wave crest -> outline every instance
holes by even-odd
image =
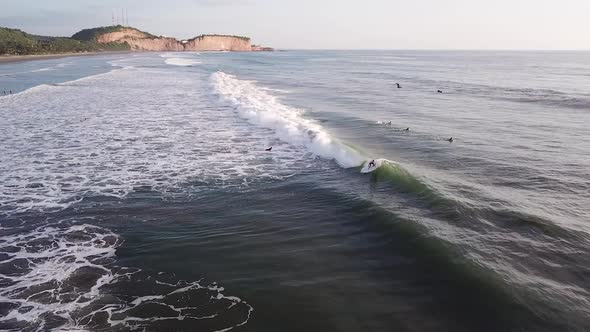
[[[165,61],[166,64],[176,66],[181,66],[188,67],[192,66],[196,64],[201,64],[201,62],[197,60],[189,58],[166,58]]]
[[[303,111],[283,104],[275,97],[268,93],[266,89],[258,87],[254,82],[239,79],[235,76],[221,72],[217,72],[211,75],[211,83],[216,94],[220,96],[222,101],[226,102],[233,106],[241,117],[256,125],[274,130],[279,139],[292,144],[306,147],[308,151],[319,157],[335,160],[339,165],[346,168],[358,166],[363,163],[365,159],[361,154],[333,138],[323,127],[311,120],[303,117]]]

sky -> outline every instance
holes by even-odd
[[[525,49],[569,50],[590,49],[590,0],[349,0],[98,0],[0,0],[0,26],[18,28],[35,34],[69,36],[84,28],[111,25],[113,12],[121,17],[121,9],[127,9],[130,25],[153,34],[184,38],[210,33],[250,36],[253,42],[284,49]]]

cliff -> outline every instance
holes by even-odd
[[[170,51],[181,51],[184,49],[175,38],[157,37],[153,35],[134,28],[118,25],[118,26],[94,28],[83,30],[73,35],[72,39],[91,42],[95,42],[99,44],[124,44],[129,45],[129,48],[133,50]]]
[[[102,44],[114,44],[112,43],[127,44],[132,50],[153,51],[240,51],[245,52],[254,51],[269,50],[269,48],[253,47],[248,37],[221,35],[201,35],[188,40],[184,40],[180,41],[174,38],[160,36],[158,37],[131,27],[114,26],[83,30],[72,36],[73,39],[93,41]]]
[[[116,26],[102,27],[82,30],[70,37],[58,37],[40,36],[29,34],[20,30],[0,27],[0,55],[58,54],[63,53],[92,52],[136,50],[141,51],[240,51],[244,52],[253,51],[272,51],[272,48],[256,45],[252,45],[248,37],[224,35],[201,35],[188,40],[180,41],[174,38],[162,36],[158,37],[135,28],[118,25]]]
[[[127,31],[111,33],[102,35],[97,38],[97,43],[126,43],[130,46],[132,50],[155,51],[184,51],[183,45],[177,40],[173,38],[163,37],[142,37],[135,33],[127,33]]]
[[[184,50],[189,51],[251,51],[252,47],[250,42],[250,38],[237,36],[215,35],[202,35],[183,42]]]

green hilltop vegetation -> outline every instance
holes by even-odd
[[[97,37],[103,34],[121,31],[121,30],[126,29],[134,30],[144,34],[146,38],[157,38],[157,37],[146,32],[133,28],[120,25],[115,26],[101,27],[86,29],[79,31],[70,38],[81,41],[94,42],[97,40]]]
[[[89,52],[112,51],[118,51],[129,50],[130,46],[126,43],[116,43],[102,44],[98,43],[93,40],[82,40],[65,37],[53,37],[32,35],[17,29],[0,27],[0,55],[30,55],[45,54],[68,53]]]

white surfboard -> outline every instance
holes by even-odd
[[[385,159],[375,159],[375,166],[368,167],[371,160],[367,160],[364,164],[360,172],[365,174],[370,173],[375,171],[385,164],[395,165],[399,164],[396,162],[391,160]]]
[[[375,166],[372,166],[372,164],[369,168],[369,164],[371,160],[367,160],[363,166],[360,172],[366,174],[366,173],[370,173],[377,170],[380,166],[381,167],[384,161],[384,159],[375,159]]]

